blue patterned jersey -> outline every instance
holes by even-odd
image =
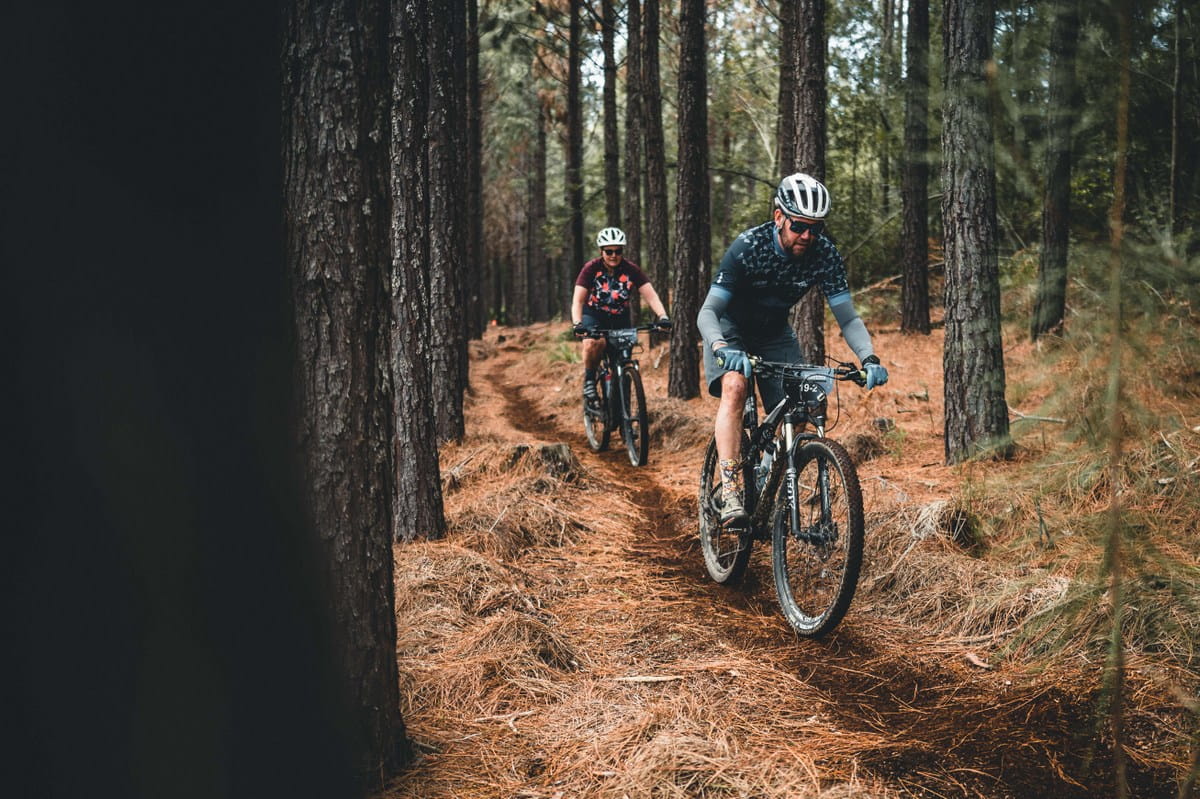
[[[769,222],[744,230],[730,246],[723,257],[713,284],[727,290],[732,295],[725,313],[744,332],[760,335],[777,332],[788,326],[789,310],[814,286],[818,286],[827,298],[849,290],[844,260],[830,238],[824,233],[820,234],[799,259],[794,260],[784,253],[777,243],[775,223]]]

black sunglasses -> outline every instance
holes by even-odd
[[[620,255],[624,252],[622,248],[612,248],[610,249],[602,249],[602,252],[606,255],[612,256],[616,255]]]
[[[789,225],[789,229],[796,234],[802,234],[807,231],[810,231],[814,237],[822,233],[824,226],[824,221],[809,222],[805,222],[788,217]]]

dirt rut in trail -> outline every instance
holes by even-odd
[[[795,638],[778,611],[770,578],[768,548],[759,543],[744,585],[736,589],[717,585],[706,576],[695,534],[696,505],[686,473],[700,457],[659,457],[652,447],[647,467],[630,466],[618,434],[605,453],[593,453],[587,445],[578,404],[564,403],[562,391],[577,392],[577,381],[548,390],[546,381],[529,380],[519,347],[511,346],[476,364],[481,399],[510,430],[547,443],[567,442],[588,471],[613,492],[612,501],[628,503],[645,519],[648,534],[634,544],[630,557],[677,590],[671,611],[705,625],[722,647],[731,647],[812,688],[820,696],[819,707],[842,733],[868,736],[874,743],[856,756],[856,764],[901,794],[937,796],[1026,797],[1085,797],[1112,793],[1111,754],[1106,744],[1096,749],[1095,684],[1082,678],[1031,683],[968,665],[963,645],[937,639],[937,631],[915,630],[851,610],[839,629],[823,642]],[[1175,796],[1173,774],[1135,766],[1129,771],[1133,796]],[[646,388],[652,421],[661,390]],[[655,596],[639,597],[632,613],[647,612]],[[593,568],[585,559],[576,568]]]

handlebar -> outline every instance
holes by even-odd
[[[639,332],[650,331],[665,331],[671,328],[661,327],[657,322],[653,322],[632,327],[611,329],[587,328],[575,335],[580,339],[592,338],[596,339],[605,338],[606,334],[616,332],[620,330],[635,330]]]
[[[754,371],[764,376],[771,376],[790,377],[798,379],[814,372],[818,372],[826,374],[833,379],[853,382],[861,387],[866,385],[866,372],[849,362],[833,361],[837,366],[823,366],[810,364],[768,361],[758,356],[748,356]]]

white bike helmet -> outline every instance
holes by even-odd
[[[814,178],[804,173],[796,173],[784,178],[778,187],[775,198],[775,205],[790,217],[803,217],[813,219],[824,219],[829,212],[831,203],[830,195],[826,187]]]
[[[614,227],[608,227],[599,231],[596,241],[597,247],[602,248],[608,246],[625,246],[627,242],[625,234],[621,229]]]

